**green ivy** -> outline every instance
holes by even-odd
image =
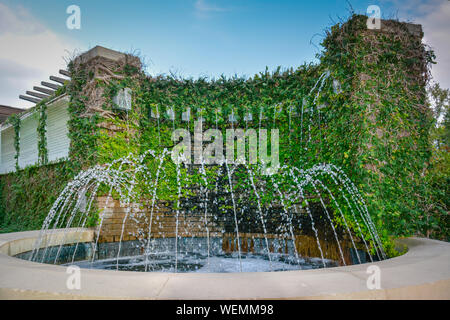
[[[47,164],[48,160],[47,139],[46,135],[47,117],[47,106],[45,102],[40,102],[37,106],[37,110],[39,113],[39,122],[37,127],[38,141],[38,151],[39,165],[43,165]]]
[[[41,228],[43,222],[55,200],[68,182],[74,177],[74,172],[70,162],[62,162],[60,163],[42,166],[31,166],[19,171],[2,176],[0,180],[0,199],[3,212],[0,218],[0,232],[11,232],[29,230],[37,230]]]
[[[88,76],[84,70],[80,69],[75,70],[72,61],[68,66],[69,71],[71,74],[71,80],[66,90],[70,97],[68,109],[70,117],[68,122],[69,132],[69,137],[71,141],[69,153],[69,156],[74,166],[79,169],[90,166],[96,163],[96,156],[98,133],[97,125],[99,121],[99,117],[95,115],[91,117],[84,117],[82,116],[87,107],[86,105],[87,97],[82,95],[82,88],[87,82]]]

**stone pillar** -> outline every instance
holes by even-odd
[[[425,89],[429,73],[428,65],[433,57],[432,52],[427,51],[422,41],[423,34],[421,26],[390,20],[382,20],[380,29],[367,29],[367,16],[355,16],[348,21],[332,27],[323,43],[327,51],[322,57],[322,63],[329,67],[333,75],[342,84],[343,92],[333,101],[335,105],[328,124],[328,128],[334,128],[335,134],[328,137],[329,149],[329,160],[343,167],[345,172],[351,177],[363,193],[371,213],[379,217],[377,222],[392,233],[407,219],[411,219],[410,213],[418,208],[422,180],[430,154],[428,135],[430,124],[430,111],[426,103],[426,93]]]
[[[138,57],[109,49],[98,46],[82,54],[69,63],[72,80],[68,88],[68,92],[71,98],[69,109],[71,116],[69,123],[69,133],[71,141],[70,157],[83,168],[89,167],[101,161],[99,154],[102,143],[101,138],[101,129],[106,130],[106,136],[113,136],[118,132],[122,132],[130,126],[120,124],[124,121],[129,121],[129,113],[133,111],[133,102],[131,102],[129,110],[124,111],[122,106],[118,105],[114,98],[126,92],[132,96],[132,92],[123,88],[138,85],[141,74],[142,63]]]

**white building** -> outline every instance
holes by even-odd
[[[53,99],[47,103],[46,137],[47,143],[48,162],[56,162],[67,159],[69,152],[70,140],[68,136],[68,126],[69,114],[67,109],[69,100],[68,96],[64,94]],[[38,134],[37,129],[39,121],[39,111],[25,111],[19,114],[21,121],[19,136],[19,156],[18,160],[19,168],[21,169],[38,163]],[[14,144],[15,132],[12,126],[3,122],[0,127],[0,174],[3,174],[15,171],[15,158],[16,152]]]
[[[44,99],[48,100],[47,105],[46,136],[48,163],[58,162],[68,158],[70,142],[68,135],[68,121],[70,117],[68,111],[69,96],[65,94],[55,97],[56,91],[70,81],[70,73],[65,70],[59,70],[60,75],[65,77],[55,76],[49,76],[51,82],[41,81],[42,87],[33,87],[33,91],[26,91],[26,95],[19,95],[20,98],[34,103],[38,103]],[[40,111],[32,110],[23,111],[20,115],[21,123],[19,135],[19,154],[18,163],[19,169],[38,164],[39,153],[38,151],[39,135],[37,131],[39,123]],[[10,115],[22,110],[5,106],[0,111],[0,174],[4,174],[14,172],[16,168],[15,132],[13,127],[3,121]],[[100,57],[114,61],[117,61],[124,58],[125,54],[106,48],[100,46],[96,46],[78,57],[82,61],[86,62],[96,57]],[[124,105],[122,109],[129,110],[131,107],[131,95],[127,88],[117,98],[117,104]]]

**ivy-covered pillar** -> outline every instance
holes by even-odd
[[[69,135],[71,142],[69,153],[70,158],[76,170],[86,169],[95,165],[107,163],[120,158],[125,158],[131,153],[135,155],[139,153],[139,121],[141,117],[140,104],[136,102],[139,94],[140,80],[143,75],[141,62],[138,57],[98,46],[74,59],[69,65],[72,80],[67,90],[70,96],[69,111],[70,115],[69,126]],[[97,191],[95,203],[90,206],[90,223],[96,226],[98,234],[100,234],[100,224],[102,237],[98,241],[136,240],[128,235],[136,230],[126,228],[124,236],[120,233],[122,226],[121,222],[127,213],[129,207],[136,207],[136,204],[130,204],[126,207],[121,207],[121,202],[105,190],[101,189]]]
[[[70,98],[69,111],[70,115],[69,126],[69,135],[71,140],[70,151],[70,159],[80,168],[86,168],[98,163],[103,163],[121,156],[125,156],[132,151],[130,140],[134,139],[137,131],[137,110],[134,103],[133,89],[138,85],[138,80],[142,73],[142,63],[138,57],[97,46],[69,62],[69,68],[72,80],[68,88]]]
[[[342,166],[348,175],[353,178],[364,195],[370,212],[378,223],[380,229],[392,234],[409,233],[404,228],[406,221],[412,221],[414,217],[421,216],[417,212],[423,197],[423,178],[430,156],[430,147],[428,134],[431,121],[431,114],[426,102],[426,93],[425,89],[429,74],[428,64],[433,60],[433,52],[427,51],[422,41],[423,33],[420,25],[408,24],[390,20],[381,20],[381,29],[368,29],[366,16],[353,16],[349,21],[333,26],[323,43],[326,49],[321,60],[341,83],[342,91],[332,103],[332,113],[327,124],[330,131],[328,138],[329,160]]]

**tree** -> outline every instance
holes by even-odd
[[[426,236],[448,241],[450,240],[450,139],[450,89],[441,89],[440,84],[436,83],[429,88],[429,103],[432,110],[433,110],[434,124],[431,129],[430,135],[432,147],[432,156],[426,176],[426,180],[427,190],[426,194],[427,200],[424,209],[424,218],[422,231]]]
[[[442,89],[438,83],[436,83],[429,88],[429,93],[430,105],[432,109],[434,114],[435,126],[432,132],[433,141],[436,145],[438,149],[443,148],[448,149],[450,145],[450,89]]]

